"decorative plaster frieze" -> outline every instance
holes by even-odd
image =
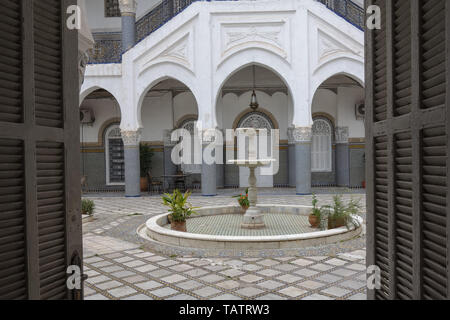
[[[312,128],[310,127],[294,127],[296,128],[292,128],[292,139],[295,144],[302,143],[310,143],[312,140]]]
[[[228,56],[241,48],[250,47],[256,44],[261,47],[265,47],[281,56],[282,58],[287,59],[288,55],[286,36],[286,21],[270,21],[268,22],[234,23],[222,23],[221,26],[222,31],[221,36],[222,57]]]
[[[188,42],[189,34],[188,34],[178,41],[172,45],[167,49],[160,54],[156,59],[160,58],[161,59],[176,60],[187,67],[190,67],[190,59],[188,47]]]
[[[167,39],[159,46],[159,50],[152,50],[145,54],[142,58],[142,66],[139,68],[140,74],[148,68],[156,64],[164,62],[171,62],[180,65],[193,72],[193,46],[191,34],[191,30],[180,38],[173,42],[168,42],[174,39]],[[164,49],[163,47],[162,51],[160,47],[164,44]]]
[[[319,64],[327,60],[331,57],[335,55],[342,54],[353,54],[350,50],[340,43],[322,32],[318,31],[318,52]]]
[[[294,127],[289,127],[287,131],[288,140],[288,144],[290,145],[295,144],[294,135],[293,136]]]
[[[122,141],[123,139],[124,146],[135,146],[139,145],[141,135],[141,131],[139,130],[135,131],[121,131]]]
[[[216,129],[210,128],[212,129],[207,129],[203,130],[202,137],[202,144],[210,144],[216,141],[216,135],[221,135],[222,133],[222,132]]]
[[[349,142],[349,128],[347,127],[336,127],[335,132],[335,140],[337,144],[348,144]]]
[[[136,0],[119,0],[119,8],[121,12],[122,15],[127,14],[136,14],[137,3]]]

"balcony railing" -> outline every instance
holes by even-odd
[[[331,10],[341,17],[362,31],[364,31],[365,25],[365,13],[363,9],[359,6],[353,2],[349,0],[316,0],[327,6]]]
[[[238,0],[163,0],[160,4],[136,22],[136,42],[140,42],[149,35],[157,30],[170,20],[188,7],[193,3],[199,1],[240,1]],[[120,38],[120,34],[111,34],[97,33],[93,35],[96,40],[95,47],[89,53],[90,59],[89,64],[115,63],[120,63],[122,58],[122,47]],[[364,31],[364,10],[350,0],[317,0],[325,5],[331,10],[359,29]]]

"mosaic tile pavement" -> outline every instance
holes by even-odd
[[[143,300],[163,300],[167,299],[182,300],[194,299],[199,300],[284,300],[288,299],[323,300],[330,299],[343,300],[348,299],[361,300],[366,298],[365,281],[366,283],[364,237],[321,248],[311,248],[295,252],[278,252],[272,255],[262,251],[253,257],[239,256],[222,257],[214,252],[204,256],[184,254],[163,254],[143,246],[143,242],[135,233],[138,226],[143,223],[151,216],[166,212],[159,197],[144,197],[137,199],[128,199],[120,197],[100,197],[92,197],[96,205],[95,215],[96,221],[84,223],[85,272],[89,277],[85,284],[85,299],[90,300],[110,299]],[[260,198],[260,203],[299,204],[310,205],[311,196],[294,196],[291,190],[275,190],[266,190]],[[229,198],[234,192],[226,191],[214,198],[192,197],[193,206],[225,205],[232,204],[237,200]],[[327,193],[323,190],[318,197],[321,205],[331,203],[333,194],[341,192],[338,188]],[[365,206],[365,198],[363,194],[341,190],[345,200],[352,198],[361,198],[361,204]]]
[[[202,234],[224,236],[264,236],[287,235],[317,232],[321,230],[311,228],[311,227],[308,221],[308,217],[289,214],[265,214],[264,221],[266,225],[266,228],[261,230],[255,230],[243,229],[240,227],[243,221],[243,215],[229,214],[222,215],[218,215],[201,217],[195,217],[187,221],[187,227],[190,233],[197,234]],[[170,228],[170,225],[166,225],[165,228]]]

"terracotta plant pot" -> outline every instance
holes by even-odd
[[[179,221],[172,221],[171,225],[171,229],[175,231],[183,232],[187,232],[186,223],[186,221],[181,222]]]
[[[245,215],[246,212],[249,208],[249,206],[241,206],[243,212]]]
[[[344,218],[329,218],[328,221],[328,229],[333,229],[342,227],[346,226],[346,222]]]
[[[310,214],[309,217],[309,222],[312,228],[318,228],[320,224],[320,219],[316,216],[312,214]]]
[[[140,188],[141,192],[145,192],[148,191],[148,182],[147,178],[143,177],[141,177],[140,180]]]

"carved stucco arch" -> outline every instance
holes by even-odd
[[[201,110],[201,100],[198,91],[197,79],[189,72],[184,68],[174,63],[166,62],[148,68],[143,72],[139,76],[136,80],[137,84],[136,94],[137,98],[137,105],[135,114],[139,128],[143,128],[142,119],[142,107],[145,97],[150,90],[161,81],[172,79],[176,80],[184,84],[192,93],[197,103],[197,111],[199,115],[204,110]]]
[[[310,105],[309,107],[312,112],[312,104],[314,96],[322,83],[334,76],[339,75],[344,75],[349,77],[353,79],[359,83],[364,88],[364,83],[365,71],[364,62],[362,61],[347,57],[343,57],[337,59],[331,60],[321,66],[321,67],[317,69],[311,77],[310,98]]]
[[[79,99],[79,106],[82,106],[81,105],[86,98],[92,93],[98,90],[104,90],[108,92],[116,101],[119,107],[120,112],[122,113],[121,104],[121,94],[118,92],[116,92],[115,88],[106,84],[101,85],[97,83],[93,84],[90,84],[85,82],[82,87],[80,92]]]
[[[261,48],[247,48],[232,55],[222,62],[215,73],[216,76],[214,81],[213,100],[215,105],[214,112],[214,121],[215,126],[218,126],[217,116],[218,114],[218,99],[223,88],[229,79],[235,74],[245,68],[254,65],[265,68],[277,75],[286,86],[288,90],[288,96],[291,101],[290,107],[294,109],[295,103],[292,88],[294,88],[294,80],[293,71],[287,61],[276,54]],[[293,119],[295,110],[292,110],[292,117]]]

